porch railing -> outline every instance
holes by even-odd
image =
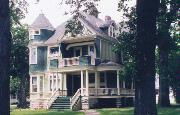
[[[81,89],[78,89],[74,96],[71,98],[70,97],[71,109],[73,109],[73,107],[80,97],[81,95]]]
[[[47,102],[47,107],[45,108],[49,109],[52,104],[57,98],[57,97],[62,96],[66,96],[67,92],[67,90],[63,90],[57,89],[51,96]]]
[[[118,95],[118,89],[119,88],[89,88],[89,95],[92,96],[111,96],[126,95],[127,96],[134,95],[134,90],[130,89],[122,88],[119,89],[120,90]]]
[[[74,57],[72,58],[64,58],[59,61],[59,67],[65,67],[68,66],[66,67],[71,66],[79,65],[79,57]]]

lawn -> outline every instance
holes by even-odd
[[[14,109],[13,111],[12,109],[11,115],[83,115],[85,114],[81,112],[67,111],[55,111],[39,110],[27,110],[29,109],[24,110]],[[133,115],[133,108],[108,108],[104,109],[97,109],[101,114],[102,115]],[[180,115],[180,106],[173,106],[169,108],[158,108],[158,115]]]
[[[98,110],[101,114],[102,115],[133,115],[133,108],[120,108],[122,109],[114,108],[113,109],[111,108],[109,109],[98,109],[97,112]],[[180,106],[173,106],[169,108],[158,108],[158,115],[180,115]]]
[[[85,114],[81,112],[67,111],[53,111],[39,110],[29,110],[25,109],[27,110],[23,110],[15,109],[17,110],[13,110],[10,115],[83,115]]]

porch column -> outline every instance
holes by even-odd
[[[85,95],[83,93],[83,70],[81,70],[81,96]]]
[[[125,88],[125,81],[123,79],[123,88]]]
[[[96,70],[95,75],[95,87],[96,89],[100,87],[97,86],[99,85],[98,80],[98,72]]]
[[[64,86],[64,90],[67,90],[66,79],[67,79],[67,75],[65,73],[64,75],[64,82],[63,80],[64,84],[63,82]]]
[[[56,90],[58,90],[58,72],[56,75]]]
[[[107,72],[105,70],[104,74],[105,86],[106,89],[107,87]]]
[[[54,90],[54,75],[53,73],[51,77],[52,81],[52,85],[51,83],[52,87],[51,85],[52,91],[53,94]]]
[[[89,81],[88,70],[86,70],[86,96],[89,96]]]
[[[60,90],[62,90],[62,82],[63,84],[62,80],[63,74],[59,74],[60,76]]]
[[[119,85],[120,87],[119,76],[119,70],[117,70],[117,83],[118,95],[120,95],[120,88]]]

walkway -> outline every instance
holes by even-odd
[[[83,113],[84,111],[85,115],[100,115],[100,113],[95,110],[84,110]]]

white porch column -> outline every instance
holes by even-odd
[[[131,89],[133,89],[133,78],[132,80]]]
[[[120,88],[119,75],[119,70],[117,70],[117,83],[118,95],[120,95]]]
[[[56,90],[58,90],[58,73],[56,73]]]
[[[61,90],[64,90],[64,86],[63,88],[64,84],[63,86],[64,82],[64,73],[62,73],[61,80]]]
[[[83,93],[83,70],[81,70],[81,96],[85,95]]]
[[[63,86],[65,91],[66,89],[67,91],[66,79],[67,79],[67,75],[65,73],[63,78],[64,78],[63,84],[65,84]]]
[[[89,81],[88,70],[86,70],[86,96],[89,96]]]
[[[52,82],[51,86],[52,90],[52,94],[54,91],[54,74],[52,74],[51,78]]]
[[[59,74],[60,78],[59,76],[60,81],[59,86],[60,90],[62,90],[62,74]]]

